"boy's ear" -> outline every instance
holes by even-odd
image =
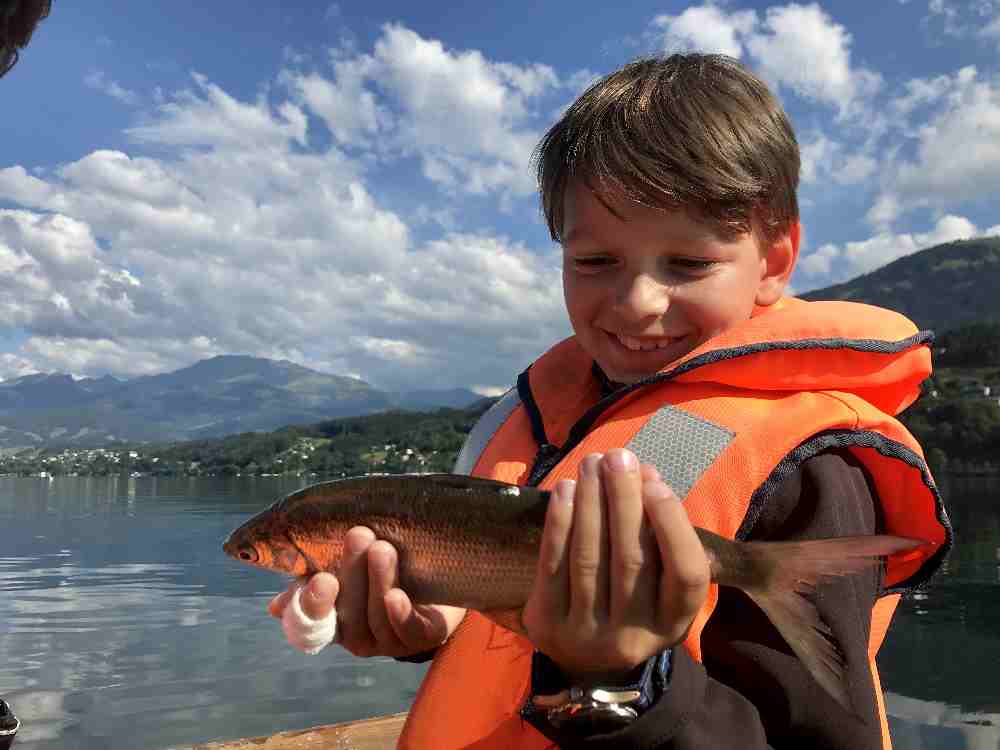
[[[762,248],[761,267],[761,276],[755,301],[758,306],[772,305],[780,299],[789,281],[797,261],[801,235],[801,226],[799,222],[794,222],[788,231],[781,234],[766,246]]]

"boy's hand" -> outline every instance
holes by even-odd
[[[388,542],[375,540],[373,532],[365,527],[355,527],[345,536],[345,553],[337,579],[332,573],[317,573],[310,580],[301,597],[301,605],[305,615],[311,619],[323,619],[337,605],[337,642],[356,656],[408,656],[435,648],[447,639],[465,616],[465,609],[451,606],[413,605],[407,595],[398,587],[397,552]],[[298,583],[293,583],[286,591],[277,595],[268,605],[269,613],[280,619]]]
[[[681,503],[649,464],[640,467],[633,453],[618,448],[603,456],[593,453],[582,460],[578,481],[562,480],[556,485],[546,518],[536,579],[522,620],[532,642],[572,679],[587,681],[614,679],[662,650],[683,640],[705,598],[710,580],[709,561]]]

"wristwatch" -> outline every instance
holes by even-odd
[[[629,725],[645,712],[666,691],[669,678],[671,650],[667,649],[638,666],[621,684],[588,686],[573,685],[553,690],[561,678],[558,668],[543,654],[535,653],[532,666],[532,681],[533,693],[521,715],[545,734],[579,738],[616,731]]]

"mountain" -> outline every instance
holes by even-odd
[[[848,300],[878,305],[898,311],[908,316],[921,328],[941,332],[974,322],[1000,321],[1000,237],[988,237],[943,244],[919,251],[845,283],[802,294],[802,298],[810,300]]]
[[[36,374],[0,383],[0,448],[48,445],[99,445],[114,440],[159,442],[223,436],[239,432],[271,430],[288,425],[313,423],[330,418],[362,415],[394,408],[464,407],[481,398],[478,394],[463,389],[393,393],[381,391],[358,379],[326,374],[290,362],[227,354],[207,359],[173,372],[120,381],[110,377],[77,380],[66,374]]]

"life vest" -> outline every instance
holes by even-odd
[[[860,460],[872,477],[885,532],[932,541],[937,547],[888,559],[884,592],[872,612],[869,654],[885,748],[891,747],[875,658],[901,593],[926,580],[940,564],[952,542],[949,523],[918,443],[894,417],[917,398],[920,384],[930,373],[929,333],[920,333],[907,318],[880,308],[845,302],[810,302],[787,298],[704,344],[648,379],[603,397],[590,358],[573,337],[559,343],[522,373],[517,385],[488,412],[472,432],[455,469],[507,482],[550,488],[561,478],[575,478],[582,457],[625,445],[644,462],[654,464],[683,502],[692,523],[730,539],[746,538],[769,498],[800,463],[826,449],[847,448]],[[519,716],[528,697],[533,647],[529,641],[472,611],[439,651],[415,699],[398,745],[411,750],[469,748],[550,748],[551,742]],[[719,598],[714,584],[683,645],[697,661],[701,659],[700,635]]]

